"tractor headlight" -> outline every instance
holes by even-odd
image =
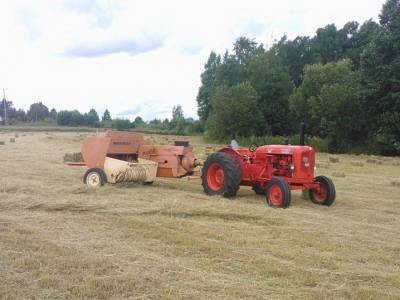
[[[290,168],[291,172],[295,172],[294,171],[295,168],[293,164],[290,164]]]
[[[304,156],[303,159],[303,163],[306,168],[308,168],[310,164],[309,163],[308,157],[306,156]]]

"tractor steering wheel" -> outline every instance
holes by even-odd
[[[249,151],[254,152],[258,147],[258,145],[254,143],[252,143],[249,147]]]

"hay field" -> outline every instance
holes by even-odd
[[[336,184],[338,198],[332,207],[322,207],[301,199],[301,192],[293,192],[291,207],[284,210],[265,207],[261,196],[257,196],[248,188],[242,188],[234,200],[205,196],[198,180],[159,179],[151,186],[136,184],[109,185],[96,190],[86,188],[81,179],[85,168],[64,166],[61,161],[65,152],[78,152],[84,133],[62,132],[19,132],[17,138],[13,132],[0,132],[0,140],[5,142],[0,148],[0,299],[272,299],[327,298],[356,299],[400,299],[400,158],[383,158],[379,157],[318,154],[318,174],[330,175]],[[218,145],[206,145],[200,137],[190,137],[197,156],[204,159],[206,150]],[[167,143],[174,139],[170,136],[152,136],[156,141]]]

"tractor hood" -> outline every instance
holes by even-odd
[[[265,145],[257,148],[255,152],[257,153],[255,154],[277,154],[292,155],[301,153],[306,152],[313,151],[313,148],[309,146],[300,146],[294,145],[296,146],[290,145]]]

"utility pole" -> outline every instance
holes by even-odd
[[[5,90],[3,87],[3,97],[4,113],[4,118],[3,123],[4,121],[4,126],[6,125],[7,115],[7,103],[5,95]]]

